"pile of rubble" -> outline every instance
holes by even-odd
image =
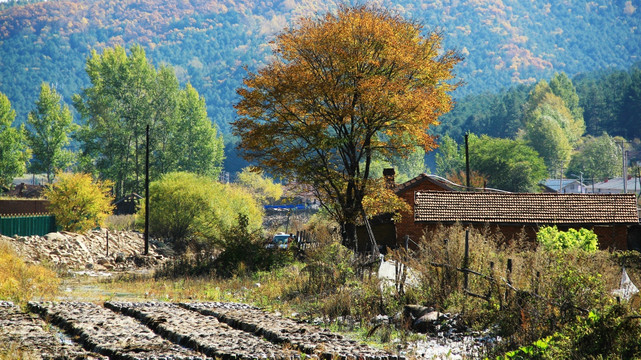
[[[137,232],[129,231],[111,231],[104,229],[90,231],[84,234],[65,232],[50,233],[44,236],[19,236],[12,238],[2,236],[2,240],[7,241],[26,262],[36,264],[47,263],[56,267],[74,270],[88,269],[96,271],[117,270],[127,270],[142,267],[154,267],[164,262],[167,258],[162,248],[158,248],[157,244],[152,242],[149,247],[149,254],[144,257],[144,242],[143,235]]]

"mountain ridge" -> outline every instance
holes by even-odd
[[[229,124],[235,115],[232,105],[237,99],[236,91],[246,73],[244,67],[255,71],[272,55],[269,42],[278,31],[300,16],[325,11],[333,6],[317,1],[186,0],[167,2],[156,0],[53,0],[12,6],[0,11],[0,91],[8,96],[18,115],[18,122],[23,122],[36,99],[41,81],[53,83],[69,104],[71,96],[89,84],[84,70],[85,61],[91,49],[98,49],[119,44],[127,46],[137,42],[146,49],[148,58],[156,65],[165,64],[173,66],[181,83],[190,82],[206,100],[210,117],[227,137],[231,132]],[[638,2],[620,0],[583,2],[567,0],[558,2],[497,0],[436,0],[428,3],[416,0],[380,1],[380,3],[404,16],[424,23],[427,30],[436,29],[444,34],[444,47],[458,49],[466,58],[455,70],[465,85],[455,93],[457,97],[531,83],[561,71],[571,75],[606,68],[626,68],[641,59],[641,9],[637,9]]]

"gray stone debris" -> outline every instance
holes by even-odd
[[[162,336],[189,348],[197,349],[208,356],[225,359],[295,359],[300,358],[300,353],[290,350],[286,350],[250,333],[235,329],[226,324],[219,322],[215,317],[202,314],[182,308],[174,304],[153,302],[143,303],[115,302],[106,302],[105,307],[133,317],[144,323]]]
[[[253,333],[263,337],[272,342],[279,344],[286,344],[299,351],[326,359],[338,358],[343,359],[397,359],[398,357],[345,338],[324,329],[285,318],[255,308],[223,303],[182,303],[178,305],[187,309],[196,311],[202,314],[215,316],[218,320],[226,323],[237,329]]]
[[[150,245],[148,256],[141,256],[144,249],[144,242],[142,234],[132,231],[109,231],[109,245],[107,250],[107,229],[89,231],[84,234],[65,232],[50,233],[44,236],[28,236],[11,238],[0,235],[1,238],[11,244],[19,255],[28,263],[38,264],[44,261],[59,267],[71,270],[91,269],[96,271],[115,270],[127,270],[142,266],[151,267],[158,265],[167,259],[159,254],[153,241]]]
[[[41,314],[41,316],[50,320],[78,339],[84,347],[113,359],[140,360],[162,360],[166,359],[187,360],[206,359],[205,356],[194,351],[180,346],[164,339],[139,322],[132,318],[112,311],[96,304],[83,302],[65,302],[61,303],[41,302],[29,302],[28,305],[31,311]]]
[[[25,355],[47,359],[54,359],[58,360],[69,359],[99,359],[104,360],[108,359],[107,357],[87,351],[64,336],[60,330],[55,327],[49,326],[43,321],[33,314],[23,312],[20,308],[10,302],[0,301],[0,351],[18,351]]]

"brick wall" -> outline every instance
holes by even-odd
[[[628,226],[624,225],[616,225],[614,226],[603,226],[585,227],[594,231],[598,238],[599,242],[599,248],[603,250],[607,249],[624,250],[628,250]],[[488,227],[484,224],[470,224],[474,229],[481,230],[488,228],[491,233],[500,233],[507,242],[511,242],[522,238],[533,245],[536,243],[536,234],[542,225],[491,225]],[[416,242],[426,233],[432,233],[437,230],[439,225],[451,226],[452,224],[415,223],[404,233],[409,235],[412,240]],[[571,227],[565,226],[557,226],[559,230],[566,231]],[[582,226],[571,226],[574,228],[579,228]],[[398,239],[400,245],[402,238]]]
[[[410,239],[416,242],[422,237],[424,230],[424,224],[416,223],[415,224],[413,211],[414,205],[414,191],[426,191],[430,190],[435,191],[445,191],[442,186],[435,184],[428,180],[424,180],[405,190],[397,195],[410,205],[412,212],[410,213],[403,213],[400,221],[396,225],[396,238],[398,246],[403,246],[405,235],[409,235]]]
[[[12,199],[10,200],[0,200],[0,215],[18,215],[39,214],[43,214],[48,213],[46,208],[49,202],[48,200],[18,199]]]

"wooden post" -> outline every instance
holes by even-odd
[[[506,276],[507,284],[510,285],[511,285],[511,281],[512,263],[512,259],[507,258],[507,272]],[[509,297],[509,292],[510,288],[508,287],[506,287],[505,297],[506,303]]]
[[[465,236],[465,245],[464,262],[463,267],[465,271],[464,272],[464,290],[468,291],[468,279],[469,275],[467,271],[469,266],[469,231],[470,230],[466,229]]]
[[[494,262],[492,261],[490,261],[490,272],[489,276],[490,276],[488,289],[487,296],[489,300],[491,297],[492,290],[494,279]]]
[[[110,256],[109,255],[109,231],[107,228],[106,233],[106,257]]]
[[[150,212],[149,193],[149,156],[150,152],[149,147],[149,137],[150,127],[147,123],[146,130],[146,139],[145,174],[145,213],[144,236],[144,255],[148,255],[149,251],[149,216]]]

